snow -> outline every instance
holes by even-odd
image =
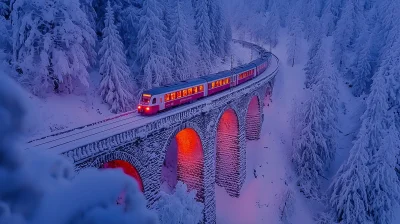
[[[0,141],[0,178],[1,182],[0,189],[0,223],[19,224],[39,224],[56,223],[60,224],[77,223],[113,223],[158,223],[156,213],[147,209],[144,195],[140,192],[134,179],[126,175],[120,170],[99,170],[95,168],[86,169],[75,176],[74,165],[60,155],[50,154],[44,151],[35,152],[25,151],[21,148],[20,134],[24,126],[24,117],[27,106],[25,100],[25,92],[13,81],[4,75],[0,84]],[[126,194],[125,207],[117,205],[116,200],[120,192],[125,190]]]
[[[90,143],[102,140],[106,137],[121,133],[126,131],[131,130],[135,127],[139,127],[153,121],[162,119],[177,113],[177,112],[187,110],[187,109],[196,107],[203,104],[204,106],[203,110],[207,110],[212,109],[206,104],[222,96],[231,95],[230,90],[216,95],[208,97],[205,99],[197,101],[191,104],[182,106],[172,110],[161,113],[151,117],[142,117],[135,113],[129,114],[120,118],[112,120],[111,122],[104,122],[104,124],[92,126],[88,129],[82,128],[77,128],[76,130],[68,131],[68,135],[61,134],[57,137],[58,133],[55,133],[56,137],[46,137],[39,140],[30,138],[29,141],[35,140],[34,142],[27,145],[28,148],[36,148],[41,149],[46,148],[48,149],[57,147],[57,149],[52,151],[55,153],[62,153],[68,150],[80,147]],[[258,76],[250,82],[245,83],[235,88],[236,89],[246,89],[258,80],[264,78],[264,76]],[[270,65],[264,74],[272,74],[277,68],[276,60],[272,59]],[[147,135],[144,129],[134,133],[137,136]],[[80,138],[75,137],[79,134]]]
[[[286,45],[282,42],[273,51],[281,60],[280,71],[276,78],[272,96],[272,103],[267,96],[265,101],[264,114],[264,122],[262,127],[260,140],[247,142],[246,161],[247,170],[246,181],[243,187],[239,198],[231,198],[222,187],[216,186],[217,219],[217,223],[241,224],[245,223],[260,224],[268,223],[270,224],[281,223],[282,207],[288,192],[294,195],[294,201],[288,201],[288,204],[293,206],[293,213],[289,210],[287,219],[295,223],[305,223],[309,224],[313,223],[313,215],[310,211],[308,202],[299,192],[292,177],[295,175],[292,170],[290,158],[291,150],[291,136],[290,115],[293,102],[298,101],[303,99],[303,89],[305,76],[303,71],[301,70],[306,60],[300,60],[298,64],[293,67],[287,66],[283,59],[286,57]],[[305,58],[304,51],[300,58]],[[264,46],[267,50],[269,46]]]
[[[75,94],[52,94],[43,99],[30,94],[29,95],[28,103],[31,105],[28,114],[32,123],[27,131],[26,135],[28,139],[34,139],[74,128],[92,123],[108,118],[118,116],[110,112],[107,105],[102,103],[100,96],[95,92],[100,80],[100,75],[96,72],[92,72],[90,79],[91,81],[89,90],[88,91]],[[239,44],[233,44],[232,48],[233,66],[248,62],[256,57],[256,52],[251,57],[251,50],[243,47]],[[231,67],[231,59],[227,57],[225,62],[222,60],[218,60],[212,72],[216,72],[232,68]]]
[[[116,116],[108,111],[108,105],[102,103],[100,98],[93,87],[99,83],[94,80],[91,84],[92,87],[87,92],[79,94],[53,94],[43,99],[30,94],[27,100],[30,105],[31,105],[27,115],[33,119],[29,119],[32,123],[27,131],[26,135],[30,138],[36,138],[42,136],[46,136],[59,131],[64,131],[71,128],[87,124],[104,119],[111,116]],[[93,80],[101,76],[96,73],[92,73]]]

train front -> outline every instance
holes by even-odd
[[[150,115],[156,113],[154,110],[153,112],[154,108],[150,105],[151,103],[151,98],[152,98],[151,94],[148,94],[144,93],[141,98],[137,109],[138,113],[141,114]]]

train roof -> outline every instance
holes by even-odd
[[[206,80],[208,82],[221,79],[226,78],[231,76],[231,71],[227,70],[225,71],[219,72],[215,74],[205,75],[207,76],[202,76],[201,78]]]
[[[192,79],[175,83],[168,85],[160,87],[158,87],[148,90],[144,91],[143,94],[157,95],[160,94],[170,92],[176,90],[185,88],[198,85],[203,84],[206,82],[205,80],[200,78],[195,78],[197,79]]]
[[[255,67],[256,66],[252,63],[247,63],[249,64],[245,64],[240,66],[233,69],[232,71],[237,74],[237,73],[241,73],[242,72],[247,71]]]
[[[267,58],[261,58],[257,59],[251,62],[252,63],[256,65],[257,66],[258,66],[268,60],[265,59]]]

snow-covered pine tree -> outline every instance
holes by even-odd
[[[312,43],[308,53],[309,58],[306,64],[304,69],[306,76],[305,84],[306,88],[311,88],[316,82],[318,78],[319,73],[323,66],[323,61],[325,56],[326,58],[326,53],[322,45],[321,39],[319,38],[314,40],[316,41]]]
[[[92,5],[96,13],[97,22],[96,25],[96,32],[98,32],[101,36],[101,32],[104,27],[104,22],[105,18],[106,8],[108,0],[92,0]],[[112,5],[114,12],[120,12],[136,2],[135,0],[110,0],[110,4]],[[115,24],[116,24],[118,28],[124,20],[122,18],[122,14],[120,13],[116,13],[115,18]]]
[[[196,32],[195,37],[196,35],[196,44],[198,47],[201,61],[199,63],[200,69],[200,73],[205,74],[210,71],[212,62],[212,51],[210,43],[211,39],[210,20],[208,13],[208,6],[207,1],[201,0],[194,0],[195,16],[196,25],[195,26]]]
[[[172,75],[170,67],[171,67],[170,54],[168,48],[168,42],[166,38],[165,27],[164,23],[161,18],[162,14],[158,0],[144,0],[139,25],[138,42],[137,44],[138,48],[137,59],[140,65],[140,73],[137,79],[139,83],[139,96],[143,91],[153,87],[167,84],[173,81]]]
[[[97,15],[95,10],[93,7],[93,1],[97,1],[95,0],[80,0],[80,5],[82,9],[85,13],[92,28],[93,29],[95,30],[96,28],[96,23]]]
[[[320,185],[319,176],[323,174],[324,170],[324,162],[321,157],[321,150],[327,148],[323,134],[322,118],[323,114],[320,108],[320,96],[319,89],[314,89],[309,92],[310,97],[302,106],[300,119],[297,120],[299,126],[294,129],[300,132],[293,135],[298,136],[293,139],[293,162],[295,166],[295,169],[298,175],[298,179],[297,183],[300,187],[300,190],[304,193],[306,197],[319,198],[319,191]]]
[[[347,70],[352,64],[352,59],[349,54],[353,50],[353,46],[357,37],[361,31],[359,25],[366,21],[363,20],[363,16],[360,5],[360,1],[356,0],[350,0],[345,2],[345,5],[340,18],[338,21],[336,29],[333,34],[333,47],[332,51],[333,55],[333,59],[339,71],[343,75],[348,75]],[[351,76],[346,78],[352,78]]]
[[[277,5],[277,8],[279,12],[279,16],[280,24],[281,27],[285,27],[290,24],[286,24],[290,21],[288,21],[291,15],[290,14],[290,0],[279,0],[277,1],[275,0]],[[301,21],[301,18],[300,19]]]
[[[348,224],[355,223],[369,223],[368,212],[369,208],[368,199],[367,188],[370,183],[369,172],[367,165],[369,158],[368,152],[366,151],[368,136],[364,134],[367,128],[364,124],[361,128],[357,138],[350,152],[350,156],[346,162],[342,164],[334,178],[332,183],[329,188],[328,193],[332,216],[335,222]]]
[[[129,4],[129,5],[122,9],[121,16],[121,17],[123,21],[120,25],[121,32],[120,32],[123,42],[126,47],[126,52],[128,59],[132,60],[132,61],[136,58],[137,50],[137,44],[138,40],[137,40],[139,28],[140,10],[137,5],[133,4]]]
[[[63,156],[42,150],[34,151],[24,150],[19,143],[22,138],[21,133],[24,127],[23,121],[27,120],[24,116],[28,107],[23,103],[28,97],[18,84],[14,83],[6,74],[1,74],[0,90],[0,180],[7,180],[6,188],[3,181],[0,190],[1,197],[0,202],[1,206],[0,220],[1,224],[33,224],[56,223],[102,224],[118,221],[119,224],[137,223],[146,224],[158,224],[157,214],[146,207],[147,201],[135,182],[133,178],[116,169],[102,170],[91,168],[82,170],[79,174],[75,173],[74,165]],[[126,193],[125,208],[117,204],[116,199],[122,190]]]
[[[129,67],[127,65],[126,57],[124,51],[124,46],[116,26],[114,23],[114,12],[109,1],[106,10],[103,34],[103,38],[101,42],[101,47],[98,54],[101,56],[100,63],[100,74],[102,75],[102,79],[100,83],[99,92],[102,100],[110,106],[110,111],[114,113],[128,111],[126,110],[132,109],[133,101],[132,86],[133,80],[131,80]]]
[[[222,35],[223,27],[223,18],[222,11],[219,0],[208,0],[208,13],[210,21],[210,31],[211,35],[210,42],[211,49],[213,53],[216,57],[220,57],[223,56],[223,47],[221,44]]]
[[[156,203],[155,208],[158,212],[160,221],[160,223],[170,224],[181,223],[200,223],[203,219],[203,211],[204,205],[196,200],[196,191],[194,190],[189,191],[187,185],[179,181],[178,182],[172,195],[161,191],[160,200]]]
[[[390,224],[392,221],[394,213],[394,209],[399,205],[400,199],[400,182],[397,176],[395,169],[397,162],[395,155],[398,155],[400,151],[400,144],[399,133],[394,123],[396,121],[392,119],[390,121],[391,124],[381,146],[373,157],[369,165],[371,183],[368,189],[368,193],[370,205],[370,211],[372,219],[375,224]]]
[[[386,0],[382,2],[388,2],[382,6],[394,7],[381,12],[385,13],[385,17],[384,19],[385,27],[389,30],[386,30],[386,38],[385,45],[382,50],[381,61],[380,67],[377,73],[383,73],[386,78],[387,86],[389,93],[389,106],[392,107],[393,106],[399,108],[400,102],[400,63],[397,62],[400,57],[400,28],[398,25],[400,22],[400,15],[396,9],[400,7],[400,1]]]
[[[319,0],[299,0],[300,6],[296,9],[301,11],[300,15],[303,15],[303,31],[305,35],[306,40],[310,41],[314,38],[315,34],[314,25],[317,24],[319,25],[320,21],[319,21],[321,16],[322,6],[322,2]]]
[[[386,32],[383,32],[382,27],[383,27],[382,22],[383,24],[383,15],[378,10],[378,8],[376,4],[375,4],[373,8],[367,13],[367,20],[368,26],[370,30],[370,47],[369,52],[370,50],[370,56],[371,74],[373,74],[378,70],[380,63],[383,46],[385,45],[385,41]]]
[[[338,73],[336,68],[333,64],[330,56],[326,56],[323,60],[322,68],[321,69],[316,88],[320,88],[321,98],[321,103],[320,108],[323,112],[322,124],[323,128],[323,135],[325,139],[327,148],[326,147],[326,151],[321,150],[321,157],[324,162],[324,168],[328,169],[332,161],[333,162],[337,147],[336,141],[338,126],[339,97],[338,82]]]
[[[301,28],[302,26],[300,18],[298,14],[297,15],[298,10],[294,7],[293,7],[290,14],[290,18],[288,26],[289,29],[288,34],[289,34],[287,44],[287,63],[293,67],[299,58],[301,47],[302,32]]]
[[[323,22],[323,31],[325,35],[331,36],[336,27],[337,22],[339,19],[339,15],[341,7],[342,1],[340,0],[327,0],[325,3],[321,17],[321,21]]]
[[[266,18],[266,24],[265,26],[267,43],[271,46],[269,47],[275,48],[278,43],[278,33],[280,28],[280,24],[279,13],[277,9],[277,3],[274,1],[270,6],[270,10],[266,12],[265,16]]]
[[[59,0],[47,1],[39,1],[17,0],[13,3],[12,20],[13,42],[13,62],[16,68],[24,74],[23,77],[28,79],[34,93],[41,93],[50,89],[72,92],[78,84],[85,86],[89,86],[88,77],[89,77],[88,70],[90,66],[90,56],[94,55],[95,34],[89,23],[85,14],[80,8],[79,0],[63,1]]]
[[[223,43],[224,53],[225,55],[229,55],[231,51],[231,47],[232,35],[231,25],[230,22],[226,21],[225,20],[224,29],[222,43]]]
[[[357,40],[356,47],[356,57],[353,66],[349,67],[349,72],[352,72],[351,77],[353,77],[352,86],[353,84],[352,91],[353,95],[358,97],[364,93],[368,93],[369,89],[369,86],[371,82],[371,64],[370,66],[371,58],[371,51],[370,53],[371,46],[370,33],[368,27],[364,24],[363,30]]]
[[[193,77],[196,73],[191,69],[190,65],[192,65],[192,58],[190,50],[191,49],[188,38],[186,20],[183,13],[184,9],[183,7],[182,0],[171,0],[171,12],[169,16],[171,17],[171,27],[170,31],[172,36],[171,37],[170,47],[171,57],[172,71],[174,80],[186,80]]]
[[[362,122],[359,132],[350,153],[348,161],[341,166],[330,188],[330,203],[333,209],[333,215],[336,221],[347,223],[366,223],[370,218],[369,214],[371,207],[369,199],[370,195],[370,172],[369,165],[372,157],[376,155],[377,151],[381,146],[388,127],[387,113],[388,115],[388,106],[387,101],[388,97],[388,93],[384,73],[377,73],[374,76],[370,94],[367,99],[367,108],[361,118]]]

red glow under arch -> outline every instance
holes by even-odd
[[[260,106],[257,95],[256,97],[255,95],[251,100],[248,106],[247,114],[246,115],[246,139],[251,140],[255,140],[259,138],[260,132],[261,115],[260,110]]]
[[[237,116],[234,110],[228,108],[223,114],[220,119],[217,127],[216,146],[216,184],[222,187],[224,187],[231,196],[239,196],[235,194],[239,191],[237,184],[239,181],[239,149],[240,151],[239,142],[239,125]]]
[[[133,166],[128,162],[121,160],[112,160],[114,161],[110,161],[102,165],[101,169],[109,169],[122,168],[124,173],[134,178],[137,182],[141,191],[144,192],[144,187],[140,175],[134,166]]]

